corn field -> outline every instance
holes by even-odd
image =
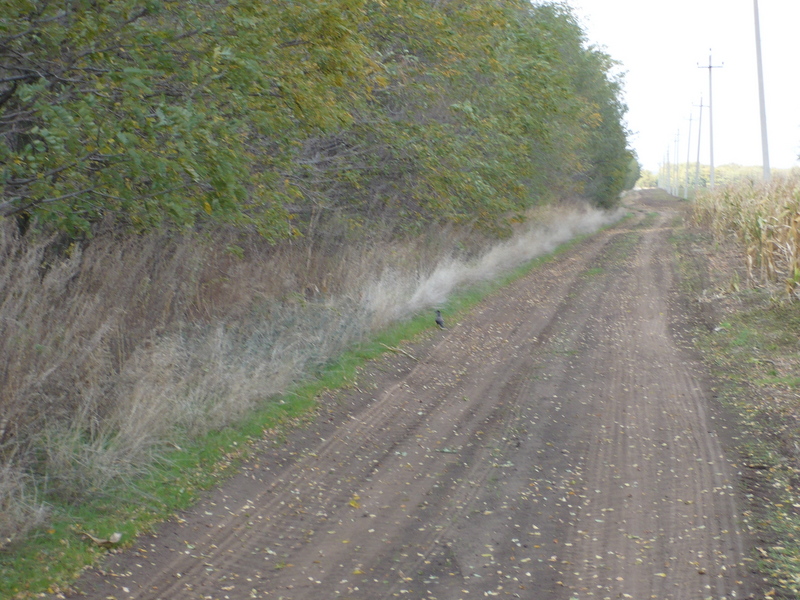
[[[780,178],[768,183],[743,182],[701,192],[696,198],[694,218],[697,223],[711,230],[717,240],[734,238],[742,249],[746,261],[749,284],[754,285],[765,285],[782,290],[792,299],[800,299],[800,174],[793,172],[791,176]]]

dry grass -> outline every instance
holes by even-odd
[[[487,252],[487,240],[455,231],[434,230],[410,242],[393,241],[378,231],[356,238],[348,228],[327,224],[324,236],[274,246],[234,231],[203,235],[119,236],[110,228],[86,244],[65,246],[54,238],[21,237],[13,223],[0,223],[0,361],[3,379],[0,415],[0,547],[46,520],[48,502],[79,502],[88,495],[107,494],[145,471],[169,444],[227,426],[327,362],[351,344],[392,321],[441,302],[458,285],[491,278],[580,233],[594,230],[612,218],[606,215],[573,211],[567,217],[539,214],[536,222],[551,221]]]
[[[780,286],[785,293],[794,298],[800,298],[800,176],[795,174],[791,177],[776,178],[772,183],[758,184],[751,182],[722,187],[712,192],[706,191],[697,196],[695,214],[697,222],[710,229],[718,239],[734,236],[742,248],[750,282],[763,285]]]

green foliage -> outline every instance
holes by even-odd
[[[630,190],[634,188],[639,180],[642,178],[642,172],[640,163],[634,153],[632,152],[628,167],[624,187],[625,190]]]
[[[642,170],[640,173],[640,177],[635,185],[642,188],[653,188],[657,187],[658,183],[658,179],[656,174],[648,170]]]
[[[363,2],[343,1],[337,3],[240,1],[223,6],[210,2],[143,2],[132,0],[109,3],[68,2],[60,3],[7,0],[0,3],[3,64],[2,122],[5,143],[0,146],[1,179],[4,191],[0,215],[31,213],[70,231],[87,230],[91,222],[105,215],[120,215],[137,228],[150,228],[166,218],[178,225],[190,225],[202,214],[253,224],[274,236],[287,235],[283,203],[288,190],[274,174],[292,158],[292,145],[303,132],[332,130],[350,121],[349,108],[340,91],[346,79],[349,86],[369,77],[371,65],[355,30]]]
[[[356,223],[391,218],[407,229],[430,219],[469,224],[501,232],[527,208],[555,196],[582,192],[601,206],[612,205],[625,186],[631,154],[627,151],[619,80],[609,74],[614,64],[605,54],[585,47],[582,31],[564,5],[482,0],[448,2],[357,0],[246,0],[174,2],[125,0],[109,3],[0,0],[0,187],[0,216],[19,215],[73,233],[88,232],[97,220],[112,217],[141,231],[167,223],[185,228],[203,220],[252,227],[273,240],[311,229],[322,215],[347,213]]]

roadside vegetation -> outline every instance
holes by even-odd
[[[635,167],[628,149],[618,80],[610,57],[586,45],[582,31],[566,7],[548,3],[533,5],[519,0],[434,3],[414,0],[388,4],[378,0],[190,2],[145,2],[138,0],[102,3],[1,0],[0,5],[0,123],[3,196],[0,214],[89,235],[98,221],[111,219],[141,232],[165,224],[182,227],[226,223],[249,227],[274,240],[305,233],[336,213],[358,224],[395,217],[394,227],[413,230],[425,222],[462,223],[502,231],[528,208],[567,193],[583,193],[598,205],[613,206]]]
[[[191,501],[193,490],[215,482],[218,468],[237,456],[230,427],[258,415],[255,433],[312,405],[285,394],[302,379],[328,373],[336,356],[370,339],[376,331],[434,306],[443,308],[451,290],[488,279],[607,219],[593,208],[611,209],[638,177],[638,165],[627,144],[620,80],[608,55],[588,45],[572,14],[562,4],[518,1],[383,2],[379,0],[191,2],[122,1],[105,3],[0,0],[0,564],[1,596],[26,595],[65,583],[97,551],[118,531],[126,542],[146,525]],[[119,513],[119,506],[139,503],[142,514]],[[546,243],[524,237],[530,225]],[[581,208],[563,206],[566,198],[580,198]]]
[[[7,352],[16,347],[21,368],[9,382],[24,384],[47,400],[41,389],[60,394],[44,406],[30,406],[26,418],[40,418],[41,431],[28,439],[29,453],[2,474],[3,527],[14,534],[0,555],[0,595],[24,598],[46,590],[63,591],[84,566],[111,547],[125,546],[155,523],[190,505],[201,491],[220,482],[250,450],[251,442],[265,438],[279,440],[283,428],[313,416],[318,393],[349,385],[359,364],[385,351],[398,351],[401,342],[435,326],[431,306],[441,307],[449,321],[539,257],[620,217],[579,206],[539,209],[530,227],[480,253],[452,252],[453,248],[470,245],[474,240],[442,232],[393,245],[387,239],[380,248],[363,245],[344,250],[324,247],[309,260],[306,246],[271,248],[271,254],[240,258],[190,239],[138,236],[134,248],[90,246],[101,254],[78,263],[93,267],[85,270],[62,260],[38,285],[37,254],[27,278],[16,272],[4,280],[21,303],[6,306],[6,316],[16,307],[18,319],[43,324],[28,333],[41,342],[36,349],[18,345],[20,338],[8,340]],[[91,345],[79,343],[84,332],[104,331],[104,322],[130,312],[148,339],[124,361],[102,345],[123,340],[118,330]],[[293,281],[293,266],[307,261],[332,276],[324,292],[301,293],[281,288],[277,281]],[[163,313],[172,305],[196,310],[201,297],[209,314],[172,328]],[[81,301],[58,307],[58,298],[70,295]],[[167,308],[162,296],[151,292],[149,286],[170,295]],[[143,264],[126,264],[125,257],[139,257]],[[48,293],[36,302],[28,295]],[[27,361],[38,369],[21,369]],[[120,542],[105,543],[120,533]],[[70,394],[81,394],[69,405]],[[93,273],[116,275],[98,278]]]
[[[750,502],[748,524],[755,529],[759,543],[755,560],[772,586],[771,598],[797,598],[800,594],[800,412],[800,304],[798,300],[800,225],[800,178],[778,178],[770,184],[741,183],[698,195],[693,216],[707,234],[682,247],[687,255],[700,247],[709,253],[710,280],[699,295],[700,303],[713,314],[712,331],[698,337],[701,349],[715,365],[720,384],[720,396],[738,414],[746,429],[741,446],[741,469],[746,478]]]

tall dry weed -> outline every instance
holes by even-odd
[[[788,177],[779,177],[768,183],[746,182],[722,187],[712,191],[704,191],[697,196],[695,207],[695,218],[697,222],[706,226],[720,239],[733,237],[742,249],[750,282],[756,284],[778,286],[791,298],[800,298],[800,175],[794,173]]]
[[[579,233],[591,231],[616,218],[599,212],[570,210],[560,214],[537,214],[534,226],[496,247],[468,232],[433,230],[412,240],[399,240],[380,230],[358,235],[337,223],[321,225],[315,238],[269,246],[258,238],[232,231],[188,235],[156,234],[141,237],[118,235],[111,226],[87,243],[65,246],[54,238],[21,237],[13,223],[0,222],[0,360],[3,377],[0,440],[0,540],[10,540],[42,521],[48,499],[79,503],[87,495],[107,494],[147,469],[169,444],[230,425],[380,326],[442,302],[458,286],[495,277]]]

